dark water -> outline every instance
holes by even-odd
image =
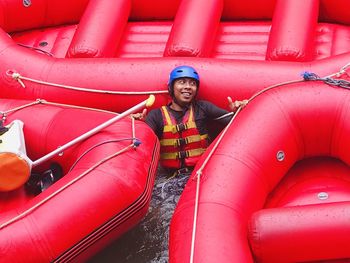
[[[168,250],[169,228],[169,224],[178,200],[189,177],[189,173],[182,174],[176,177],[169,179],[167,174],[162,171],[159,171],[156,179],[149,210],[145,218],[134,228],[125,234],[119,239],[89,261],[88,263],[114,262],[131,263],[164,263],[168,262]]]

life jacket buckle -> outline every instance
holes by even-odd
[[[188,151],[179,151],[177,155],[178,159],[183,159],[189,157],[189,155]]]
[[[184,175],[192,173],[193,169],[193,167],[185,167],[178,169],[170,173],[170,177],[169,175],[168,179],[171,179],[175,177]]]
[[[183,167],[185,168],[181,168],[176,171],[177,175],[185,174],[190,173],[192,172],[193,168]]]
[[[178,132],[182,132],[183,130],[187,129],[187,124],[183,123],[179,123],[181,124],[178,124],[174,127],[176,127],[176,131]]]
[[[180,138],[176,140],[176,146],[178,146],[179,147],[184,145],[188,143],[188,142],[187,138]]]

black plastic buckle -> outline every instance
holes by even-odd
[[[2,119],[0,122],[0,135],[2,135],[8,131],[9,129],[9,128],[4,126],[3,123]]]
[[[178,152],[178,159],[183,159],[187,157],[188,157],[188,152],[186,151],[182,151]]]
[[[181,168],[176,171],[177,175],[186,174],[190,172],[190,169],[186,167],[182,168]]]
[[[186,138],[180,138],[176,140],[176,145],[178,146],[182,146],[186,144],[187,144],[187,142]]]
[[[178,124],[176,125],[176,129],[178,132],[182,132],[183,130],[187,129],[187,125],[183,123]]]

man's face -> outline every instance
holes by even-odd
[[[184,106],[190,104],[194,98],[197,92],[197,83],[194,79],[185,77],[184,78],[180,78],[175,80],[173,84],[174,92],[174,98],[175,96],[177,102],[182,106]]]

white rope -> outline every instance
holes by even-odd
[[[42,99],[38,99],[34,101],[8,110],[4,111],[0,111],[0,113],[2,116],[2,120],[5,121],[7,116],[11,113],[15,112],[28,107],[38,105],[40,104],[47,105],[57,106],[69,108],[81,109],[99,112],[109,113],[111,114],[118,115],[118,113],[113,112],[105,110],[93,108],[86,107],[73,105],[67,104],[58,103],[50,102]]]
[[[350,62],[348,63],[342,67],[339,71],[339,72],[334,73],[330,75],[326,76],[326,78],[329,77],[334,77],[332,76],[340,77],[340,75],[345,74],[347,74],[348,75],[346,71],[346,69],[350,66]]]
[[[193,263],[194,257],[194,253],[196,234],[197,219],[198,213],[199,198],[200,188],[200,181],[203,170],[212,156],[214,152],[217,148],[220,142],[221,142],[227,131],[242,108],[242,106],[240,106],[234,114],[234,115],[228,124],[220,135],[213,147],[209,153],[201,166],[197,171],[196,174],[197,176],[193,178],[193,180],[197,179],[196,193],[195,200],[194,216],[192,234],[191,246],[190,263]]]
[[[88,110],[98,112],[102,112],[106,113],[113,114],[117,115],[118,113],[106,110],[99,109],[95,108],[80,106],[73,105],[69,104],[65,104],[53,102],[45,101],[47,100],[41,100],[40,98],[41,103],[43,104],[57,106],[65,107],[69,108],[80,109]]]
[[[41,100],[38,100],[22,105],[9,110],[3,111],[1,111],[1,113],[3,116],[7,116],[10,113],[23,109],[30,106],[36,105],[42,103]]]
[[[20,75],[20,73],[16,72],[11,72],[13,71],[9,70],[5,73],[10,76],[14,79],[18,81],[23,88],[25,88],[25,83],[21,80],[24,80],[36,83],[55,87],[73,90],[86,92],[97,93],[107,94],[122,95],[142,95],[161,94],[167,94],[168,92],[167,90],[155,91],[123,91],[105,90],[93,89],[78,87],[73,86],[54,83],[42,81],[40,80],[34,79]]]
[[[132,136],[134,139],[133,138],[134,149],[138,148],[137,147],[135,143],[137,139],[136,140],[135,125],[135,119],[132,115],[131,117],[132,131]]]
[[[190,259],[190,263],[193,263],[194,257],[194,253],[196,234],[197,219],[198,213],[199,198],[200,184],[200,180],[202,172],[201,171],[197,171],[196,173],[197,179],[196,187],[195,204],[194,213],[193,226],[192,233],[191,246]]]

